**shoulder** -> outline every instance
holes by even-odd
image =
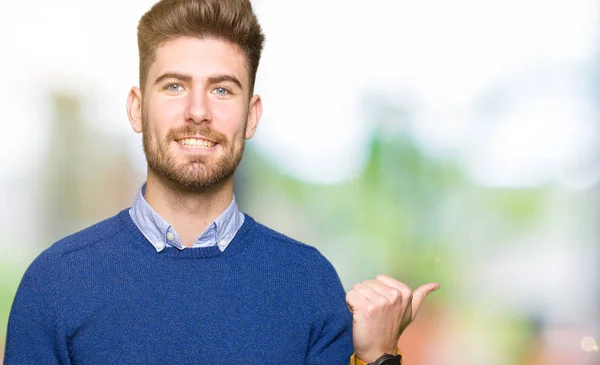
[[[312,303],[311,309],[326,312],[336,306],[331,303],[343,304],[340,306],[346,311],[345,300],[345,291],[337,271],[331,263],[317,248],[301,242],[275,230],[267,227],[260,223],[256,222],[252,242],[252,254],[245,257],[261,268],[263,273],[272,273],[279,278],[284,278],[287,286],[294,289],[308,303]]]
[[[299,241],[273,229],[266,226],[259,222],[255,222],[255,227],[260,238],[264,241],[264,245],[274,249],[282,249],[288,252],[292,251],[301,253],[307,255],[322,257],[322,256],[318,249],[308,244]]]
[[[304,267],[314,273],[328,273],[337,276],[336,272],[333,266],[325,256],[315,247],[292,238],[260,223],[255,222],[255,231],[257,234],[256,238],[260,241],[260,250],[272,259],[279,257],[284,261],[290,264],[297,265],[296,268]]]
[[[76,252],[85,252],[85,248],[94,246],[122,230],[119,216],[114,217],[104,220],[56,242],[37,256],[24,273],[14,298],[9,321],[9,329],[10,336],[16,338],[22,337],[29,341],[31,333],[38,334],[44,331],[44,336],[54,333],[61,317],[72,308],[60,304],[62,300],[68,297],[67,293],[73,293],[71,284],[80,281],[80,277],[75,272],[62,270],[67,255]],[[97,251],[86,254],[92,258]],[[45,339],[38,336],[34,341]],[[71,256],[76,260],[81,256]],[[88,269],[89,265],[82,268]]]
[[[96,246],[120,233],[123,229],[123,225],[121,221],[120,215],[128,211],[124,210],[116,215],[101,221],[95,224],[63,238],[54,243],[40,254],[31,265],[30,269],[35,269],[36,266],[53,266],[64,257],[74,253],[83,251],[87,248]]]

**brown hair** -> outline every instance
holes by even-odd
[[[247,60],[250,87],[249,92],[252,94],[264,40],[264,36],[249,0],[161,0],[154,5],[140,20],[138,27],[139,68],[140,86],[143,92],[150,67],[155,60],[157,49],[166,42],[172,39],[183,36],[202,38],[214,38],[230,42],[240,48],[246,56]]]

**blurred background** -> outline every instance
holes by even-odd
[[[429,298],[400,343],[407,365],[577,365],[600,364],[600,249],[600,3],[594,0],[439,0],[303,1],[257,0],[252,2],[268,39],[257,78],[256,92],[262,95],[265,109],[257,135],[249,144],[236,181],[236,193],[241,208],[261,222],[316,247],[335,265],[345,287],[385,272],[414,287],[435,280],[443,287]],[[155,0],[89,2],[72,0],[3,1],[0,13],[0,80],[0,95],[0,360],[10,307],[21,276],[34,257],[58,239],[129,207],[146,174],[140,136],[131,131],[124,108],[129,87],[138,84],[136,22]]]

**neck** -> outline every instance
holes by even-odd
[[[231,203],[233,198],[233,176],[221,182],[215,186],[208,187],[199,191],[189,191],[173,185],[157,176],[149,168],[146,186],[145,199],[152,208],[162,217],[173,226],[184,246],[191,247],[194,242],[219,215],[224,212]]]

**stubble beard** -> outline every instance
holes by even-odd
[[[149,168],[160,178],[165,180],[178,189],[191,192],[200,192],[216,186],[233,176],[241,160],[245,145],[245,140],[243,136],[236,140],[228,141],[225,136],[211,129],[204,124],[200,125],[190,124],[175,130],[171,130],[163,140],[159,139],[147,123],[147,118],[144,118],[142,126],[143,146]],[[217,142],[222,151],[218,158],[211,156],[201,155],[189,156],[177,161],[170,149],[175,139],[185,136],[196,135],[200,134]]]

